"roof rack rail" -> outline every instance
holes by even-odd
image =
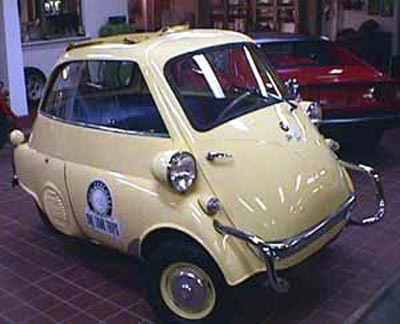
[[[190,25],[189,23],[185,23],[185,24],[169,26],[170,25],[165,26],[159,30],[158,34],[161,35],[169,34],[174,33],[190,30]]]
[[[112,43],[117,44],[126,44],[130,45],[137,44],[152,38],[159,37],[165,35],[179,32],[186,31],[190,29],[190,24],[184,24],[182,25],[170,26],[166,26],[156,32],[136,33],[118,35],[114,36],[102,37],[86,41],[80,42],[71,43],[66,47],[66,52],[70,51],[74,49],[82,48],[92,46]]]
[[[170,26],[165,26],[159,30],[155,32],[140,33],[136,34],[134,33],[130,34],[126,34],[126,41],[131,41],[134,43],[139,43],[149,39],[166,35],[180,32],[189,30],[191,26],[187,23],[185,24]]]

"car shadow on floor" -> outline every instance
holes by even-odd
[[[389,324],[398,324],[400,321],[400,278],[391,286],[387,288],[383,293],[365,312],[365,313],[359,321],[359,323],[366,324],[378,324],[382,323]]]

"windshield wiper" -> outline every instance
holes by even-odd
[[[234,90],[235,93],[240,94],[239,98],[240,97],[244,95],[246,96],[244,97],[254,96],[264,101],[268,100],[269,98],[268,99],[269,93],[268,96],[264,96],[259,89],[253,88],[245,88],[235,87]]]
[[[285,97],[284,96],[280,97],[276,95],[269,93],[268,92],[268,96],[269,96],[279,101],[279,102],[288,104],[291,107],[290,110],[292,112],[298,108],[298,105],[295,103],[291,101]]]

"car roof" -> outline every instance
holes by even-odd
[[[128,60],[133,59],[137,60],[154,58],[159,65],[164,63],[174,57],[205,48],[227,44],[247,42],[255,42],[249,37],[240,33],[230,31],[206,29],[195,29],[191,30],[183,28],[174,28],[152,33],[145,33],[129,34],[111,37],[96,39],[86,42],[70,45],[61,62],[76,60],[111,58],[122,60],[124,59]]]
[[[302,34],[293,33],[271,32],[261,32],[257,33],[254,33],[250,35],[258,44],[267,43],[291,42],[313,41],[320,40],[322,40],[321,39],[306,35]]]

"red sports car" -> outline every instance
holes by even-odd
[[[320,130],[327,136],[346,142],[360,140],[369,146],[378,144],[385,130],[400,125],[400,93],[393,79],[363,61],[347,50],[332,42],[324,39],[317,39],[305,36],[293,34],[276,34],[268,33],[253,35],[262,50],[266,53],[266,57],[284,81],[298,86],[299,94],[303,100],[308,100],[318,102],[322,109],[322,119],[320,123]]]

